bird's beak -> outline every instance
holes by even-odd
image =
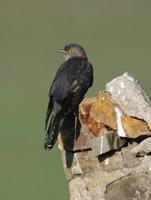
[[[58,49],[57,52],[65,54],[68,52],[63,49]]]

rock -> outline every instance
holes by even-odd
[[[137,80],[136,80],[131,76],[127,73],[122,74],[124,75],[118,77],[114,79],[110,82],[106,84],[106,91],[109,92],[113,101],[120,105],[120,107],[122,110],[124,112],[129,116],[135,117],[139,119],[142,119],[147,122],[150,129],[151,129],[151,102],[149,98],[145,93],[141,86],[140,85]]]
[[[150,137],[146,139],[139,144],[131,150],[131,152],[137,155],[140,153],[144,153],[144,155],[149,154],[151,153],[151,138]]]
[[[82,101],[79,107],[79,118],[81,126],[75,126],[75,120],[73,115],[68,117],[63,124],[59,138],[59,144],[62,155],[65,174],[69,182],[70,200],[124,200],[151,200],[151,138],[147,136],[151,136],[151,104],[149,99],[136,80],[126,73],[125,74],[115,79],[106,85],[106,91],[100,91],[96,97],[86,98]]]
[[[68,180],[70,180],[74,178],[75,176],[80,175],[91,172],[94,169],[98,170],[100,166],[99,161],[96,157],[93,156],[91,151],[77,152],[78,153],[66,152],[62,151],[62,156],[64,168],[65,175]]]
[[[90,111],[90,116],[98,123],[100,123],[113,129],[113,130],[117,130],[116,115],[115,109],[116,105],[115,105],[107,94],[103,91],[99,91],[99,94],[98,92],[96,100],[92,105],[92,107]]]
[[[91,97],[93,98],[85,98],[81,103],[79,107],[79,116],[80,122],[82,126],[83,128],[84,126],[85,131],[86,131],[90,134],[97,137],[98,136],[101,134],[102,136],[104,133],[104,131],[106,131],[105,125],[101,124],[103,123],[99,123],[91,116],[90,115],[90,114],[92,107],[96,101],[97,101],[95,97]]]
[[[118,136],[124,137],[135,138],[142,135],[151,135],[151,132],[148,127],[148,124],[142,120],[137,118],[131,117],[125,114],[117,103],[115,103],[107,93],[103,91],[99,91],[98,95],[94,98],[87,98],[83,100],[79,107],[79,116],[82,127],[83,126],[86,128],[88,133],[96,137],[105,135],[108,130],[107,126],[108,127],[117,133]],[[115,86],[112,86],[112,91],[114,87]]]
[[[151,198],[151,174],[140,173],[138,174],[130,175],[122,178],[112,183],[107,186],[106,194],[105,196],[106,200],[116,200],[120,199],[129,200],[150,200]]]
[[[85,200],[89,199],[94,200],[115,200],[113,199],[120,200],[122,199],[127,200],[150,200],[151,198],[151,156],[146,156],[142,158],[136,158],[137,162],[133,165],[127,164],[125,163],[133,163],[135,157],[127,156],[124,160],[124,155],[121,155],[121,151],[119,153],[111,156],[100,163],[100,170],[98,167],[93,169],[91,172],[87,173],[77,176],[73,177],[69,182],[70,200]]]
[[[127,143],[127,139],[123,138],[121,138],[113,131],[109,131],[104,135],[93,138],[89,141],[93,156],[98,156],[114,150],[119,150]]]

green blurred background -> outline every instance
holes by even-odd
[[[0,108],[0,199],[7,200],[35,200],[47,199],[56,200],[61,199],[65,200],[69,199],[68,184],[65,180],[60,153],[56,146],[53,151],[45,152],[43,148],[44,134],[44,121],[48,98],[47,96],[49,87],[57,68],[63,60],[62,56],[56,53],[57,48],[63,48],[66,43],[72,42],[76,42],[84,46],[87,51],[88,56],[94,66],[94,71],[95,79],[93,87],[87,95],[95,95],[99,89],[105,88],[105,83],[126,71],[134,75],[140,82],[150,96],[151,92],[150,76],[151,70],[151,0],[78,0],[74,1],[70,0],[45,0],[41,1],[37,0],[0,0]]]

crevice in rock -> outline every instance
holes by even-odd
[[[130,173],[117,179],[113,181],[106,185],[105,194],[106,194],[109,186],[120,181],[125,178],[130,176],[132,174]]]

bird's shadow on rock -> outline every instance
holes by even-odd
[[[68,169],[69,168],[72,166],[74,155],[74,144],[75,142],[78,138],[80,134],[81,125],[79,120],[74,113],[70,113],[64,120],[61,129],[61,135],[65,152],[66,161],[66,165]]]

